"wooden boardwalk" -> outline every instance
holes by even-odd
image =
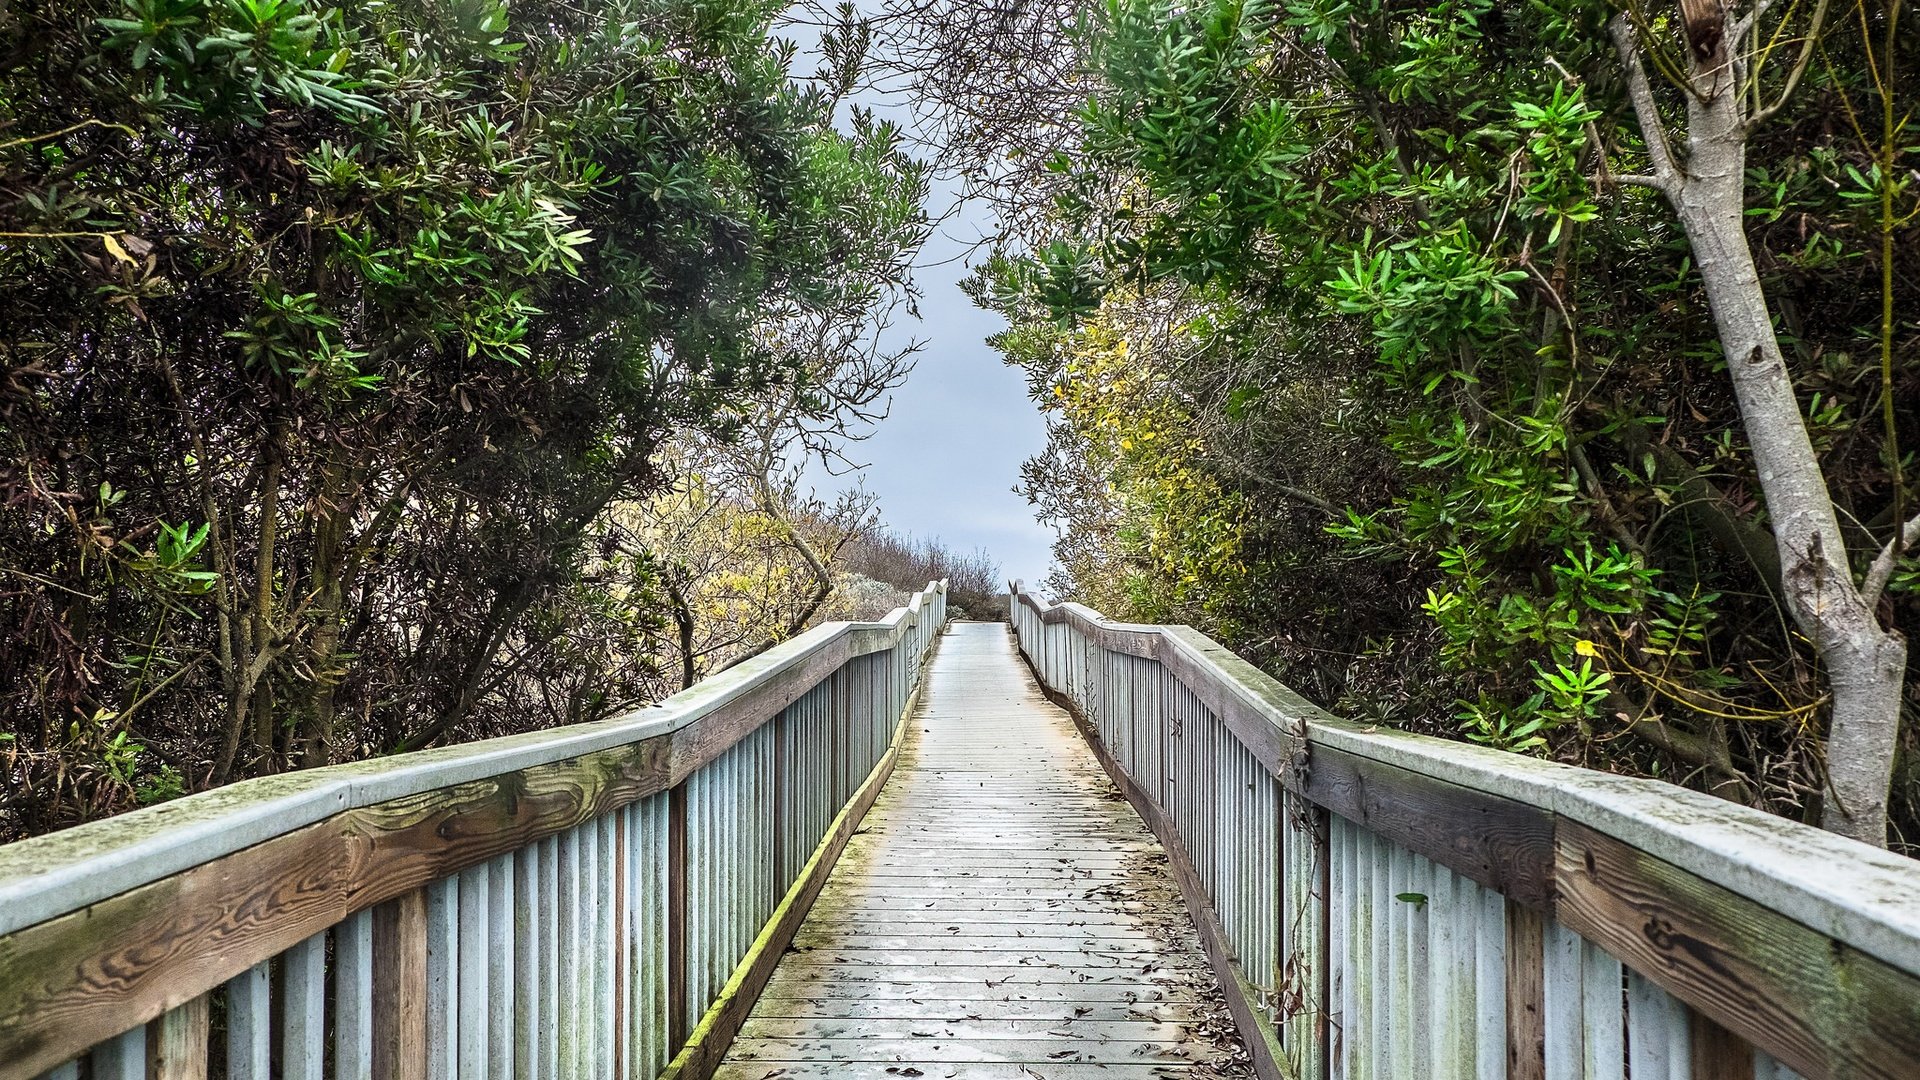
[[[1001,623],[955,623],[938,648],[897,769],[844,855],[717,1074],[724,1080],[896,1077],[1070,1080],[1245,1075],[1244,1056],[1157,842],[1107,778],[1066,714],[1043,697]]]

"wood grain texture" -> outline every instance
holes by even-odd
[[[845,663],[856,645],[850,638],[812,652],[799,663],[775,669],[761,684],[678,731],[628,745],[356,808],[0,938],[0,1080],[35,1075],[134,1025],[145,1022],[356,913],[677,785]]]
[[[1510,1080],[1545,1080],[1547,1074],[1545,1052],[1545,942],[1546,916],[1536,908],[1510,901],[1507,905],[1506,932],[1506,1037],[1507,1075]]]
[[[1015,658],[1000,625],[962,623],[942,642],[887,786],[844,854],[716,1076],[723,1080],[822,1077],[1174,1077],[1221,1054],[1205,1025],[1231,1026],[1173,882],[1147,830],[1102,772],[1065,713],[1046,704]]]
[[[774,971],[782,961],[843,852],[894,771],[901,739],[917,708],[920,694],[916,689],[893,728],[888,747],[847,805],[840,809],[826,833],[775,908],[771,918],[678,1054],[660,1075],[658,1080],[707,1080],[719,1069]],[[776,826],[776,838],[785,832]],[[785,775],[783,770],[776,769],[775,776]]]
[[[1165,850],[1167,866],[1193,924],[1221,994],[1251,1058],[1256,1074],[1264,1080],[1288,1080],[1291,1070],[1272,1023],[1265,1016],[1233,950],[1178,831],[1159,804],[1140,787],[1115,758],[1095,726],[1064,696],[1040,686],[1041,693],[1067,713],[1101,768]]]
[[[373,930],[373,1074],[383,1080],[424,1080],[427,1073],[427,897],[422,889],[401,896],[374,909]]]
[[[1549,812],[1517,801],[1463,787],[1326,746],[1312,748],[1303,793],[1315,803],[1429,859],[1523,903],[1551,910],[1554,858],[1554,816]]]
[[[1722,885],[1793,920],[1820,929],[1857,950],[1920,979],[1920,862],[1661,781],[1613,775],[1388,728],[1344,722],[1301,701],[1273,678],[1246,665],[1228,667],[1223,659],[1215,674],[1264,704],[1274,723],[1301,726],[1313,750],[1336,749],[1469,789],[1529,805],[1612,835],[1659,858]],[[1106,624],[1096,612],[1073,605],[1051,606],[1016,587],[1014,610],[1025,636],[1023,647],[1058,689],[1069,689],[1080,626]],[[1136,634],[1156,629],[1163,637],[1161,663],[1181,664],[1179,641],[1190,639],[1219,648],[1187,627],[1111,624]],[[1282,782],[1299,791],[1293,775],[1282,773]]]
[[[208,1072],[210,1003],[208,997],[203,994],[172,1010],[150,1023],[147,1042],[148,1057],[147,1070],[148,1080],[205,1080]]]
[[[944,585],[935,581],[880,623],[830,623],[814,628],[658,704],[608,720],[467,743],[398,756],[254,779],[0,848],[0,936],[55,918],[351,810],[667,738],[671,752],[658,788],[672,785],[819,681],[820,674],[926,633],[923,624],[944,617]]]
[[[1753,1047],[1745,1041],[1708,1017],[1695,1010],[1689,1010],[1688,1029],[1692,1080],[1755,1080],[1755,1060]]]
[[[197,871],[154,883],[75,914],[0,938],[0,1078],[32,1077],[135,1025],[144,1024],[326,928],[333,920],[327,910],[343,891],[333,838],[324,825],[302,829],[269,849],[251,848]]]
[[[686,1039],[692,1027],[685,990],[689,968],[687,927],[689,867],[688,862],[688,791],[683,783],[672,789],[668,797],[667,844],[667,931],[668,1043],[676,1047]]]
[[[1920,981],[1720,886],[1595,831],[1564,820],[1560,823],[1556,875],[1559,920],[1722,1026],[1811,1079],[1920,1077]]]

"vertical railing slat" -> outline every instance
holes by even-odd
[[[1462,911],[1467,900],[1456,887],[1455,876],[1445,868],[1435,867],[1427,899],[1428,922],[1427,1007],[1430,1011],[1428,1066],[1431,1075],[1464,1078],[1471,1077],[1471,1027],[1462,1022],[1461,1009],[1471,998],[1471,968],[1461,963],[1468,954],[1471,939],[1462,940]]]
[[[544,1011],[543,986],[543,929],[552,915],[543,905],[541,860],[545,844],[544,840],[519,851],[514,858],[513,930],[515,946],[513,1065],[516,1080],[538,1080],[546,1075],[547,1061],[544,1055],[543,1031],[553,1021]]]
[[[1505,1080],[1507,1073],[1508,1022],[1507,965],[1506,951],[1508,942],[1506,897],[1491,889],[1474,886],[1473,891],[1478,903],[1475,931],[1475,994],[1470,1011],[1477,1035],[1475,1080]]]
[[[487,863],[471,867],[457,875],[456,1005],[453,1016],[458,1024],[456,1039],[459,1075],[476,1080],[484,1080],[488,1073],[490,1043],[487,1022],[492,1013],[489,979],[491,874]]]
[[[362,911],[346,919],[334,930],[334,1055],[336,1080],[373,1080],[373,912]]]
[[[616,942],[614,930],[618,907],[614,897],[617,880],[615,870],[617,854],[615,821],[612,815],[603,815],[597,819],[596,860],[592,897],[595,922],[595,976],[594,995],[589,1003],[596,1013],[595,1064],[596,1075],[611,1075],[618,1062],[620,1041],[616,1032]]]
[[[325,966],[327,936],[324,932],[310,937],[282,955],[280,967],[281,989],[281,1074],[284,1080],[321,1080],[326,1058],[326,1015]]]
[[[1624,1080],[1625,1047],[1623,969],[1620,962],[1592,943],[1582,940],[1582,1006],[1585,1047],[1585,1080]]]
[[[581,833],[577,827],[560,833],[557,857],[557,941],[558,979],[554,994],[553,1025],[559,1034],[554,1076],[565,1078],[579,1077],[582,1072],[583,1052],[582,1039],[586,1011],[581,991],[585,943],[582,923],[586,899],[581,893],[582,875]]]
[[[209,1075],[210,1003],[209,995],[203,994],[151,1021],[148,1029],[147,1066],[148,1080],[204,1080]]]
[[[457,878],[434,881],[427,888],[426,929],[426,1066],[428,1080],[456,1080],[459,1076],[459,908],[460,892]]]
[[[1329,869],[1327,881],[1327,912],[1329,917],[1325,1005],[1327,1057],[1323,1068],[1327,1080],[1345,1080],[1347,1073],[1342,1053],[1349,1014],[1349,987],[1344,973],[1350,962],[1352,911],[1355,905],[1351,895],[1351,857],[1345,839],[1347,824],[1343,818],[1333,817],[1328,820],[1325,859]],[[1288,943],[1289,956],[1299,956],[1298,922],[1294,921],[1295,935]],[[1295,1063],[1304,1080],[1318,1080],[1295,1056]],[[1296,1045],[1303,1051],[1308,1035],[1295,1028]],[[1298,813],[1297,797],[1289,794],[1290,820]],[[1310,1011],[1313,999],[1303,990],[1301,995]],[[1289,833],[1298,843],[1296,828]]]
[[[270,1080],[271,1054],[271,1005],[269,964],[264,961],[226,982],[227,1062],[229,1080]]]
[[[545,838],[540,844],[538,856],[541,921],[537,954],[540,1001],[538,1010],[541,1078],[562,1077],[564,1065],[560,1052],[565,1021],[561,1011],[563,965],[562,950],[570,947],[561,930],[567,921],[562,908],[563,894],[560,882],[563,866],[561,851],[565,833]]]
[[[147,1028],[139,1026],[95,1047],[90,1056],[91,1080],[145,1080],[147,1065]]]
[[[516,902],[516,865],[521,853],[502,854],[487,865],[488,903],[488,933],[487,978],[489,989],[487,1015],[487,1080],[514,1080],[518,1031],[515,1014],[518,992],[516,965],[519,944],[516,934],[519,907]]]
[[[1687,1009],[1655,984],[1636,973],[1630,973],[1627,980],[1628,1068],[1633,1080],[1690,1080],[1692,1073]]]
[[[1544,986],[1543,1007],[1547,1080],[1583,1080],[1586,1061],[1586,1043],[1584,1025],[1584,941],[1555,921],[1549,920],[1546,926],[1543,956]]]

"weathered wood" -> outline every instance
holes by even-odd
[[[1676,999],[1637,973],[1628,976],[1628,1068],[1633,1080],[1691,1080],[1691,1067],[1689,1010]]]
[[[1476,1080],[1507,1080],[1507,989],[1508,901],[1494,890],[1476,887],[1479,912],[1476,928],[1475,995],[1470,1005],[1478,1033],[1476,1052]]]
[[[688,813],[686,784],[674,787],[669,794],[667,827],[668,865],[667,928],[668,933],[667,982],[669,989],[668,1027],[670,1044],[678,1047],[691,1032],[693,1022],[688,1005],[686,991],[689,964],[687,929],[689,865],[687,827]]]
[[[686,725],[643,741],[351,809],[0,939],[0,1079],[31,1076],[136,1023],[143,1023],[359,911],[568,829],[674,785],[738,741],[841,665],[863,644],[843,633],[810,641],[797,657],[765,662],[752,686],[726,689],[726,699]]]
[[[458,893],[457,938],[455,964],[458,1031],[457,1035],[459,1075],[484,1080],[489,1072],[489,1032],[492,1026],[492,1001],[495,991],[488,982],[492,950],[490,942],[490,865],[479,865],[462,872],[456,880]],[[497,989],[504,994],[505,986]]]
[[[1692,1080],[1755,1080],[1755,1060],[1753,1046],[1708,1017],[1694,1010],[1690,1017],[1690,1051]],[[1905,1066],[1911,1070],[1920,1070],[1920,1062],[1908,1061]]]
[[[1546,1080],[1545,983],[1545,942],[1546,916],[1536,908],[1508,900],[1506,904],[1506,1058],[1508,1080]]]
[[[208,1073],[210,1004],[208,995],[201,995],[163,1015],[149,1024],[147,1034],[147,1080],[205,1080]]]
[[[373,1080],[374,1011],[374,913],[364,910],[342,922],[334,929],[334,1055],[336,1080]]]
[[[1472,790],[1522,803],[1611,835],[1805,925],[1819,927],[1840,942],[1920,978],[1920,863],[1749,808],[1657,781],[1617,776],[1387,728],[1343,722],[1304,702],[1266,674],[1244,667],[1198,678],[1201,683],[1221,676],[1270,705],[1269,722],[1282,727],[1302,725],[1315,753],[1329,747]],[[1041,666],[1048,649],[1068,651],[1052,634],[1079,633],[1082,626],[1116,625],[1137,636],[1156,628],[1109,623],[1095,612],[1075,605],[1048,605],[1027,593],[1015,591],[1015,609],[1034,640],[1022,644]],[[1179,664],[1174,639],[1207,640],[1183,627],[1161,627],[1161,663]],[[1044,646],[1034,628],[1049,632]],[[1055,672],[1056,689],[1067,687]]]
[[[1095,758],[1165,849],[1168,868],[1193,919],[1219,988],[1251,1055],[1256,1074],[1264,1080],[1287,1080],[1286,1058],[1273,1025],[1265,1017],[1233,951],[1208,894],[1193,865],[1182,838],[1155,800],[1142,791],[1114,759],[1098,732],[1074,710],[1070,710]]]
[[[1554,818],[1550,812],[1510,799],[1480,792],[1325,746],[1313,747],[1302,793],[1312,801],[1404,847],[1522,903],[1549,910],[1552,901]]]
[[[747,1038],[737,1041],[731,1059],[734,1063],[761,1062],[784,1065],[813,1061],[841,1063],[863,1056],[870,1059],[911,1061],[935,1068],[944,1065],[972,1065],[991,1062],[1041,1063],[1040,1068],[1067,1063],[1117,1065],[1148,1063],[1186,1065],[1220,1058],[1210,1047],[1196,1045],[1189,1040],[1154,1042],[1118,1042],[1099,1038],[973,1039],[936,1036],[927,1038],[801,1038]]]
[[[147,1032],[143,1026],[124,1033],[96,1048],[90,1057],[92,1080],[144,1080],[147,1055]]]
[[[455,1080],[459,1072],[460,1001],[459,996],[459,881],[455,878],[436,881],[427,886],[426,947],[426,1052],[428,1080]]]
[[[959,624],[929,670],[921,710],[908,728],[893,777],[758,1002],[721,1076],[996,1076],[1055,1077],[1098,1066],[1100,1077],[1174,1076],[1213,1053],[1196,1024],[1226,1021],[1212,972],[1193,943],[1191,924],[1138,816],[1116,794],[1066,714],[1044,705],[996,626]],[[858,1029],[840,1029],[833,1018],[861,1021]],[[967,852],[946,866],[942,855]]]
[[[544,976],[545,950],[541,947],[547,914],[543,899],[543,876],[539,867],[543,842],[515,854],[513,887],[514,981],[514,1023],[510,1033],[514,1048],[513,1075],[520,1077],[546,1076],[546,1059],[543,1052]]]
[[[326,1019],[325,980],[326,934],[315,934],[286,953],[280,959],[281,1028],[280,1051],[282,1080],[321,1080],[326,1056],[325,1023]]]
[[[773,914],[684,1045],[660,1075],[659,1080],[708,1080],[725,1060],[765,986],[782,961],[845,848],[894,771],[900,740],[919,696],[917,689],[896,726],[888,748],[846,806],[841,809],[797,877],[780,899]]]
[[[383,1080],[425,1080],[427,1073],[427,902],[424,890],[413,891],[373,909],[373,1074]]]
[[[271,986],[269,965],[263,961],[226,982],[227,1074],[230,1080],[271,1080]]]
[[[936,582],[877,624],[833,623],[815,628],[659,704],[611,720],[475,742],[412,754],[252,780],[0,848],[0,936],[46,921],[331,818],[338,813],[614,752],[616,763],[641,744],[664,744],[652,753],[667,760],[625,765],[655,791],[672,786],[811,688],[821,676],[858,657],[891,650],[937,607],[944,584]]]
[[[581,829],[577,828],[557,836],[556,876],[557,890],[554,920],[557,934],[554,948],[557,958],[555,1009],[551,1026],[558,1032],[555,1061],[558,1074],[564,1077],[579,1076],[589,1068],[582,1058],[582,1032],[588,1023],[587,1013],[591,999],[582,993],[582,966],[587,960],[582,925],[582,909],[586,902],[582,892]]]
[[[1118,1063],[1099,1061],[1051,1061],[1046,1063],[978,1061],[963,1065],[931,1063],[921,1074],[928,1077],[962,1077],[966,1080],[1152,1080],[1177,1080],[1189,1076],[1201,1077],[1208,1075],[1190,1064],[1162,1061]],[[905,1074],[902,1065],[878,1058],[868,1061],[788,1061],[775,1066],[765,1061],[730,1062],[717,1076],[722,1080],[767,1080],[771,1072],[779,1080],[897,1080]]]
[[[538,846],[539,885],[542,916],[538,932],[538,983],[540,998],[538,1013],[541,1019],[535,1038],[539,1046],[539,1056],[547,1075],[562,1076],[560,1041],[566,1008],[571,1006],[561,979],[561,954],[566,945],[560,937],[561,892],[560,887],[562,835],[543,839]]]
[[[633,1006],[630,989],[632,980],[629,969],[632,929],[631,890],[628,879],[631,862],[631,837],[629,833],[629,814],[624,810],[611,815],[611,843],[609,849],[611,880],[606,904],[612,917],[609,938],[612,988],[610,1000],[609,1033],[613,1049],[611,1065],[615,1076],[623,1077],[635,1074],[630,1061],[632,1050],[628,1037],[629,1019]],[[503,1072],[498,1080],[511,1080],[511,1072]]]
[[[499,857],[490,865],[488,873],[488,935],[490,946],[486,962],[489,991],[487,1032],[489,1070],[487,1080],[513,1080],[515,1073],[516,998],[517,992],[516,961],[520,953],[515,934],[517,908],[515,891],[517,862],[529,853],[524,851]]]
[[[1912,1077],[1920,1060],[1920,981],[1731,891],[1586,827],[1561,821],[1556,875],[1559,920],[1714,1020],[1812,1080],[1834,1077]]]

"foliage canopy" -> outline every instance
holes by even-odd
[[[369,0],[87,0],[13,4],[0,11],[0,458],[0,708],[11,717],[10,778],[21,782],[18,827],[37,832],[79,815],[240,775],[578,717],[615,704],[606,685],[561,711],[522,691],[529,680],[565,683],[606,659],[584,644],[605,606],[590,582],[605,509],[661,489],[663,444],[689,433],[726,441],[771,391],[808,395],[821,416],[839,407],[779,327],[856,324],[879,316],[922,235],[923,174],[891,127],[861,113],[838,132],[832,95],[789,78],[793,47],[768,35],[777,6],[752,0],[414,4]],[[142,744],[151,750],[132,770],[114,763]]]

